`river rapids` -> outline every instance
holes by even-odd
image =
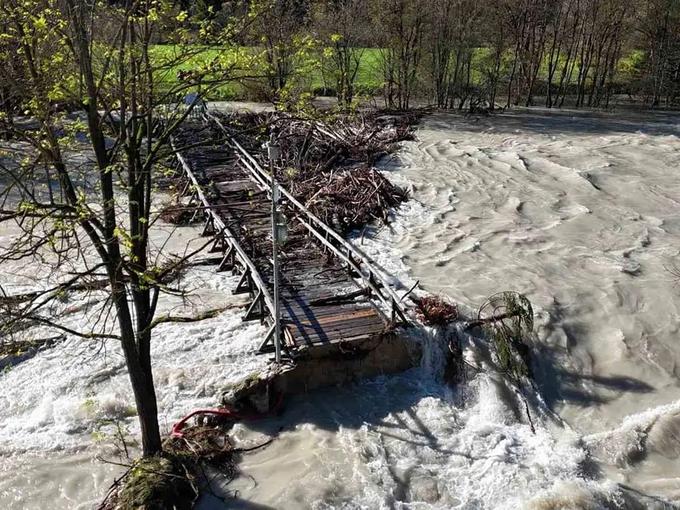
[[[364,509],[557,509],[672,508],[680,499],[680,342],[680,293],[675,268],[680,266],[680,117],[667,114],[606,114],[520,110],[488,117],[436,113],[424,118],[413,140],[380,163],[386,177],[411,190],[412,199],[394,212],[390,225],[354,234],[354,241],[407,289],[418,280],[420,290],[446,296],[471,315],[489,295],[508,289],[525,293],[534,305],[536,329],[532,342],[534,383],[519,390],[493,369],[478,341],[455,326],[443,333],[425,329],[412,333],[425,352],[420,366],[400,375],[384,376],[343,388],[329,388],[289,400],[281,417],[234,427],[234,439],[247,446],[277,435],[272,445],[243,456],[240,478],[203,496],[198,508]],[[121,468],[97,459],[112,457],[111,440],[120,424],[133,437],[136,431],[127,376],[118,347],[92,346],[72,337],[0,374],[0,507],[10,509],[91,508]],[[247,375],[267,361],[251,355],[263,332],[259,325],[240,323],[240,308],[199,323],[166,325],[155,334],[153,355],[163,429],[195,407],[211,405],[221,385]],[[199,306],[229,302],[233,278],[202,267],[189,278]],[[459,336],[469,369],[465,381],[452,388],[441,383],[442,335]],[[38,284],[15,267],[0,267],[2,287],[19,292]],[[173,245],[179,248],[198,233],[188,228]],[[167,310],[187,304],[168,302]]]

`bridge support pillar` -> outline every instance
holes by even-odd
[[[250,272],[250,269],[247,268],[241,276],[240,280],[235,288],[232,292],[233,294],[252,293],[254,287]]]

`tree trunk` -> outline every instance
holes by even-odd
[[[143,456],[151,456],[159,454],[162,450],[162,445],[157,416],[157,402],[153,382],[153,376],[150,361],[143,362],[137,347],[132,319],[124,288],[116,299],[119,326],[121,331],[121,341],[132,387],[141,431]]]

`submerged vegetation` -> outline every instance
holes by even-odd
[[[140,508],[158,510],[172,509],[185,510],[191,509],[198,494],[196,489],[192,484],[182,463],[171,455],[143,458],[135,462],[129,469],[123,477],[116,481],[102,503],[98,506],[98,510],[128,510]]]
[[[524,377],[531,377],[530,351],[529,342],[533,333],[534,315],[532,306],[527,297],[516,292],[502,292],[489,297],[480,307],[477,320],[482,326],[488,337],[492,340],[499,367],[515,380],[519,380]]]

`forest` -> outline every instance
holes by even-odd
[[[388,108],[407,109],[415,104],[449,108],[504,108],[512,105],[558,107],[606,107],[615,102],[641,103],[653,107],[672,107],[677,104],[680,81],[680,3],[676,0],[649,0],[635,3],[621,0],[505,0],[488,2],[469,0],[369,0],[316,1],[312,0],[212,1],[176,2],[162,8],[175,19],[151,32],[151,57],[159,62],[159,81],[170,86],[203,70],[211,72],[213,77],[229,68],[230,80],[203,92],[207,99],[271,101],[291,109],[315,95],[336,96],[341,107],[349,107],[357,101],[380,98]],[[11,51],[10,39],[5,37],[3,55],[4,82],[0,101],[7,112],[16,101],[11,71],[21,68],[16,52]],[[180,39],[176,29],[179,20],[184,21]]]
[[[268,99],[295,90],[322,95],[334,95],[346,106],[358,95],[382,96],[387,107],[405,109],[415,101],[443,108],[459,108],[483,102],[488,107],[518,105],[607,107],[616,95],[653,106],[673,106],[677,101],[680,60],[680,3],[675,0],[628,2],[620,0],[507,0],[484,2],[469,0],[350,0],[329,2],[287,0],[275,2],[242,37],[241,45],[258,49],[267,77],[226,95],[231,98]],[[183,8],[219,26],[248,6],[238,2],[199,2],[185,2]]]

